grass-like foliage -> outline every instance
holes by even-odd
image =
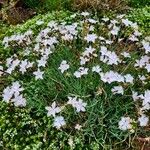
[[[136,149],[133,144],[135,139],[142,137],[146,138],[150,136],[147,130],[149,129],[150,101],[150,83],[149,79],[150,67],[150,39],[141,33],[137,23],[131,21],[124,15],[114,15],[110,17],[105,16],[100,19],[96,14],[92,14],[85,12],[72,14],[61,12],[62,11],[37,17],[23,25],[19,25],[9,30],[2,36],[0,52],[1,60],[0,72],[2,85],[0,88],[1,94],[0,108],[1,112],[0,123],[0,135],[1,147],[4,149],[13,149],[18,150],[23,149],[27,150],[34,149],[38,150],[41,149],[47,150],[48,149],[73,149],[77,150],[88,149],[97,150],[101,149],[110,150],[118,150],[130,148]]]

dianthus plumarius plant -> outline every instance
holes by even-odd
[[[102,148],[108,149],[115,148],[114,141],[122,142],[127,140],[128,137],[142,133],[145,129],[149,131],[150,89],[149,74],[150,76],[150,37],[144,37],[140,31],[137,24],[128,20],[124,14],[111,17],[104,16],[103,18],[99,18],[95,15],[92,15],[88,12],[81,13],[76,13],[62,19],[52,20],[39,18],[35,23],[24,30],[5,36],[2,41],[3,55],[0,68],[0,74],[3,84],[1,88],[1,97],[3,102],[12,107],[14,106],[21,109],[28,108],[33,109],[38,113],[46,115],[51,122],[52,129],[58,132],[64,132],[72,136],[81,133],[84,137],[85,143],[90,143],[95,140],[97,149]],[[77,149],[72,137],[68,141],[68,145],[73,149]],[[107,146],[108,142],[111,146]],[[148,133],[144,136],[149,136]]]

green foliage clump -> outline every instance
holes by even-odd
[[[59,10],[63,8],[64,9],[70,9],[71,7],[71,1],[73,0],[45,0],[44,4],[43,5],[43,9],[50,10],[50,11],[53,10]]]
[[[19,150],[23,149],[24,150],[38,150],[40,149],[45,150],[49,149],[58,150],[60,146],[61,147],[69,149],[69,144],[65,145],[66,140],[70,137],[69,136],[63,132],[56,132],[56,131],[52,129],[52,120],[44,115],[35,112],[34,110],[25,108],[15,108],[14,106],[10,105],[6,105],[4,102],[0,101],[0,113],[1,111],[0,118],[0,149]]]
[[[23,0],[23,3],[29,8],[34,8],[41,7],[42,1],[40,0]]]
[[[133,7],[144,7],[142,6],[150,5],[150,1],[148,0],[129,0],[130,5]]]
[[[150,30],[150,7],[146,6],[146,7],[135,9],[129,13],[128,18],[129,16],[129,19],[133,21],[138,23],[138,24],[141,28],[143,32],[144,33],[149,34],[150,32],[149,28]]]
[[[78,54],[75,50],[82,49],[83,45],[82,41],[78,41],[73,48],[67,47],[67,43],[61,44],[57,48],[57,53],[53,53],[53,58],[48,63],[45,73],[45,80],[35,82],[35,80],[27,76],[20,78],[24,83],[26,95],[25,96],[28,100],[28,104],[30,107],[23,109],[15,108],[10,104],[5,104],[0,102],[0,141],[2,149],[13,149],[18,150],[22,149],[27,150],[50,150],[57,150],[61,149],[70,150],[70,149],[81,150],[87,149],[96,150],[102,149],[106,150],[111,149],[116,150],[118,145],[122,147],[117,149],[125,149],[129,146],[125,143],[126,147],[123,146],[124,142],[128,142],[127,140],[131,138],[135,133],[120,132],[117,126],[118,125],[118,121],[123,114],[132,112],[134,109],[133,101],[129,98],[120,99],[118,95],[114,100],[110,93],[111,87],[107,85],[106,86],[99,81],[99,76],[95,75],[93,81],[93,75],[91,72],[88,77],[81,80],[75,80],[70,73],[64,76],[56,70],[61,62],[62,58],[66,59],[70,59],[72,64],[76,67],[76,57],[72,54]],[[48,105],[55,99],[62,103],[66,100],[68,93],[82,95],[88,103],[87,114],[82,114],[78,116],[72,113],[68,107],[63,113],[67,122],[70,122],[67,127],[60,131],[58,131],[52,127],[53,123],[52,118],[46,116],[45,108],[39,109],[44,106],[46,102]],[[68,16],[69,12],[60,12],[47,13],[46,15],[40,15],[26,22],[25,24],[10,28],[4,35],[8,36],[17,33],[21,33],[31,29],[34,33],[35,37],[42,29],[44,29],[50,20],[64,21],[70,24],[71,20]],[[73,127],[76,123],[83,123],[83,130],[79,131],[75,131]],[[40,27],[35,23],[40,20],[44,22]],[[69,139],[74,142],[71,148],[70,147],[68,141]],[[102,33],[100,28],[96,28],[98,33]],[[102,66],[106,71],[108,66],[102,65]],[[18,79],[19,76],[15,75],[13,77]],[[132,17],[135,22],[137,17]],[[93,61],[90,65],[97,63]],[[134,15],[134,11],[129,18]],[[138,23],[142,22],[140,18]],[[72,67],[72,73],[75,68]],[[78,117],[78,121],[74,119]],[[132,116],[134,117],[135,110]],[[131,69],[129,65],[129,69]]]
[[[29,8],[33,8],[38,10],[36,11],[43,11],[41,12],[45,11],[43,12],[47,11],[50,11],[64,9],[70,9],[71,3],[72,0],[23,0],[24,4]]]

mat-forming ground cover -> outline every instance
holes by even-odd
[[[144,37],[140,31],[137,24],[127,19],[125,15],[118,15],[110,18],[106,16],[100,18],[87,12],[82,12],[71,15],[61,20],[46,20],[41,18],[35,22],[34,26],[23,31],[19,31],[13,34],[4,37],[2,43],[4,51],[2,55],[0,70],[1,79],[3,80],[2,93],[2,100],[12,106],[23,108],[21,107],[33,108],[37,112],[44,113],[52,122],[53,129],[70,134],[81,133],[88,137],[88,143],[93,139],[102,146],[106,141],[111,143],[115,139],[120,141],[125,139],[130,135],[139,133],[145,133],[144,129],[147,129],[149,125],[150,95],[150,83],[149,79],[150,71],[150,37]],[[76,147],[71,139],[69,143],[72,147]],[[149,131],[144,136],[149,136]]]

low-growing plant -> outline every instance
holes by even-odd
[[[133,7],[144,7],[147,6],[145,5],[150,6],[150,1],[148,0],[128,0],[130,5]]]
[[[128,15],[129,19],[138,23],[138,24],[141,28],[141,29],[143,32],[144,33],[148,35],[150,34],[150,29],[149,31],[150,27],[150,7],[146,6],[146,7],[135,9],[131,11]]]
[[[23,25],[19,25],[9,30],[1,41],[1,60],[0,73],[3,83],[1,87],[1,115],[1,127],[0,134],[5,136],[0,137],[4,148],[11,149],[59,149],[90,149],[97,150],[102,149],[106,150],[112,149],[117,150],[131,148],[135,149],[132,144],[134,139],[145,138],[149,137],[149,113],[150,89],[149,85],[150,59],[150,39],[141,33],[138,24],[129,20],[126,15],[119,15],[105,16],[100,18],[95,14],[86,12],[70,14],[69,12],[66,14],[61,11],[36,17]],[[19,145],[20,141],[17,137],[21,137],[23,130],[29,136],[23,139],[27,141],[24,145],[21,138],[21,146]],[[26,115],[28,119],[24,121]],[[9,136],[12,131],[12,137]]]
[[[50,10],[48,11],[57,10],[66,9],[71,10],[71,6],[72,0],[45,0],[43,3],[43,9]]]

